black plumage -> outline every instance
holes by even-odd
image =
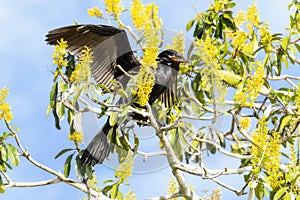
[[[79,56],[85,45],[92,49],[94,60],[91,67],[92,76],[98,84],[102,84],[111,89],[113,84],[110,80],[114,79],[120,81],[125,88],[129,80],[129,78],[116,66],[119,65],[127,72],[138,69],[140,65],[139,61],[134,55],[132,51],[125,31],[116,27],[103,25],[76,25],[59,28],[51,31],[46,35],[46,40],[48,44],[55,45],[62,38],[67,41],[69,53]],[[187,61],[174,50],[163,50],[157,57],[158,65],[155,75],[155,84],[150,94],[148,103],[152,105],[157,98],[161,97],[163,102],[167,105],[174,103],[176,100],[176,94],[177,72],[178,72],[180,63]],[[111,128],[116,129],[117,126],[111,127],[108,119],[101,130],[100,130],[88,145],[81,158],[84,165],[94,165],[98,163],[102,163],[109,153],[110,149],[110,145],[106,137]],[[133,114],[130,116],[134,119],[147,121],[148,119],[138,114]],[[135,103],[136,106],[141,107]]]

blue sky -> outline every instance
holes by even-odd
[[[55,130],[52,116],[46,117],[46,111],[49,101],[49,93],[52,83],[52,76],[48,69],[52,67],[51,55],[53,48],[44,42],[46,32],[57,27],[73,24],[75,19],[80,23],[98,23],[100,22],[87,16],[86,9],[98,5],[101,9],[102,2],[94,0],[46,0],[42,1],[34,0],[20,1],[0,0],[0,23],[1,27],[0,36],[0,70],[1,74],[0,87],[5,86],[9,88],[10,94],[8,100],[12,106],[12,110],[15,117],[12,121],[13,125],[20,127],[21,131],[19,135],[22,142],[36,160],[54,169],[62,171],[64,159],[54,159],[55,154],[65,147],[73,144],[67,140],[67,129],[60,131]],[[83,198],[84,194],[64,184],[58,184],[49,186],[36,188],[9,188],[0,198],[5,200],[16,199],[46,200],[61,199],[76,199]],[[136,174],[130,179],[131,187],[138,195],[138,199],[163,194],[168,183],[168,179],[171,175],[170,169],[167,168],[150,173]],[[185,30],[186,22],[196,16],[188,0],[164,1],[156,2],[160,7],[160,14],[166,28],[176,31]],[[289,1],[283,0],[266,0],[258,2],[261,20],[269,22],[273,32],[283,32],[289,21],[289,16],[286,8]],[[21,164],[9,173],[13,181],[36,181],[54,178],[53,176],[46,174],[29,163],[25,159],[21,159]],[[218,186],[200,178],[187,176],[189,183],[194,185],[199,191],[217,189]],[[222,159],[211,156],[207,158],[209,167],[237,167],[237,165],[229,159]],[[98,179],[104,180],[112,176],[113,170],[105,166],[96,166]],[[232,193],[222,189],[222,195],[224,199],[246,199],[246,195],[239,198]],[[233,185],[238,186],[243,178],[239,177],[224,177],[224,181],[228,181]],[[254,1],[242,0],[238,8],[245,9]],[[209,4],[196,2],[196,6],[201,10],[205,10]],[[125,5],[129,6],[129,1],[124,1]],[[128,20],[124,19],[125,24],[130,22]]]

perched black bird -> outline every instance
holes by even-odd
[[[64,27],[49,31],[46,37],[47,44],[55,45],[62,38],[67,41],[69,53],[79,56],[85,45],[92,49],[94,61],[91,65],[91,69],[92,75],[98,84],[103,84],[111,90],[113,84],[110,80],[114,79],[120,81],[125,88],[129,80],[129,78],[116,66],[119,65],[127,72],[134,70],[139,68],[140,64],[132,51],[125,31],[116,27],[103,25],[76,25]],[[150,94],[148,103],[152,105],[157,98],[161,97],[163,102],[167,105],[176,101],[176,94],[177,72],[178,72],[180,63],[188,62],[174,50],[163,50],[157,57],[158,65],[155,75],[155,84]],[[94,165],[98,163],[102,163],[109,153],[110,149],[110,145],[107,140],[108,133],[111,128],[116,129],[116,126],[112,127],[109,125],[109,117],[103,127],[91,141],[81,157],[83,164],[88,165]],[[132,114],[131,118],[146,121],[146,118],[138,114]]]

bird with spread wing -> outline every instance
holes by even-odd
[[[113,83],[111,80],[119,81],[124,88],[128,83],[129,79],[120,68],[116,67],[119,65],[127,72],[138,69],[141,65],[139,61],[135,56],[132,50],[125,30],[117,28],[113,26],[84,24],[86,25],[76,25],[68,26],[52,30],[46,35],[46,42],[51,45],[55,45],[62,37],[68,44],[67,50],[74,55],[79,56],[84,48],[85,45],[93,50],[93,62],[91,65],[91,73],[96,82],[103,85],[112,90]],[[188,61],[174,50],[169,49],[161,52],[157,57],[158,65],[155,74],[155,83],[149,96],[148,104],[152,105],[159,96],[165,104],[168,105],[176,101],[176,97],[177,71],[178,73],[180,63],[185,63]],[[110,129],[117,129],[117,125],[112,127],[109,122],[109,117],[102,128],[96,135],[88,145],[81,158],[83,164],[88,165],[94,165],[98,163],[102,163],[109,154],[110,150],[110,145],[107,136]],[[135,113],[130,116],[137,120],[147,121],[148,119],[136,113]],[[142,107],[137,105],[135,106]]]

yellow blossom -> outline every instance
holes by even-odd
[[[57,41],[57,45],[55,45],[54,50],[52,55],[53,63],[54,65],[58,65],[59,67],[66,66],[68,65],[66,64],[68,64],[66,59],[65,56],[67,52],[66,50],[67,46],[67,41],[64,41],[63,37],[62,39],[61,37],[60,41]]]
[[[159,36],[159,32],[161,28],[161,20],[158,16],[158,8],[155,3],[151,3],[145,6],[138,0],[133,0],[131,8],[131,14],[134,26],[140,31],[143,30],[143,37],[145,38],[143,42],[145,43],[144,51],[144,55],[141,62],[142,65],[137,77],[135,86],[132,93],[136,96],[138,102],[141,106],[145,106],[148,101],[150,94],[154,85],[155,79],[155,71],[157,67],[157,62],[156,60],[158,53],[159,48],[158,47],[161,41]]]
[[[124,196],[125,196],[125,199],[123,200],[137,200],[137,196],[134,192],[134,191],[130,189]]]
[[[244,31],[238,31],[234,33],[233,36],[232,40],[232,44],[235,49],[242,50],[248,39],[248,36],[246,32]]]
[[[256,2],[255,0],[251,6],[250,5],[247,12],[246,19],[247,20],[250,22],[251,22],[252,25],[256,27],[259,27],[260,20],[259,17],[259,11],[258,11]],[[251,30],[253,29],[248,27],[249,30]]]
[[[169,181],[167,193],[168,194],[170,195],[178,192],[178,187],[179,189],[178,183],[173,179],[169,179]],[[173,200],[178,200],[178,198],[173,198]]]
[[[196,46],[198,51],[197,50],[197,55],[199,55],[201,59],[205,66],[209,66],[213,67],[217,69],[220,69],[220,64],[218,59],[219,51],[217,47],[217,41],[212,39],[211,37],[207,36],[204,41],[202,40],[197,40]]]
[[[11,108],[10,105],[6,102],[5,101],[6,96],[7,98],[8,93],[8,89],[4,87],[0,92],[0,120],[4,118],[4,120],[8,123],[12,120],[13,116],[11,112]]]
[[[90,70],[90,65],[93,61],[93,57],[92,54],[91,49],[86,46],[84,47],[86,48],[82,50],[82,55],[79,59],[79,63],[76,64],[75,69],[72,73],[70,78],[70,82],[74,82],[75,81],[80,82],[85,81],[89,78]]]
[[[249,78],[247,78],[244,85],[244,88],[242,83],[239,84],[239,88],[234,97],[234,100],[240,104],[244,106],[246,106],[253,107],[255,101],[259,95],[259,93],[261,90],[263,86],[264,78],[264,68],[261,62],[254,62],[251,67],[254,71],[253,75]]]
[[[260,32],[261,41],[260,41],[263,46],[265,47],[266,51],[266,52],[270,53],[272,50],[272,35],[269,29],[269,25],[266,23],[264,23],[259,30]]]
[[[269,131],[267,127],[267,122],[264,116],[258,123],[258,128],[254,131],[252,135],[253,141],[256,145],[252,144],[252,153],[253,157],[251,161],[253,165],[255,174],[258,174],[263,169],[267,172],[269,184],[274,188],[276,188],[282,183],[283,173],[279,170],[280,168],[281,155],[280,152],[280,133],[273,131],[269,135]]]
[[[166,45],[166,49],[172,49],[176,51],[182,55],[184,54],[185,44],[184,33],[182,32],[178,33],[172,38],[172,45]]]
[[[221,190],[220,189],[217,189],[213,190],[213,192],[211,196],[211,199],[214,200],[220,200],[221,198]]]
[[[88,9],[88,13],[90,17],[102,17],[103,13],[102,12],[99,8],[95,6],[95,7]]]
[[[124,161],[124,162],[121,163],[118,168],[115,167],[116,172],[115,173],[115,177],[118,178],[119,178],[123,181],[128,181],[128,178],[132,175],[132,171],[134,166],[134,163],[133,156],[129,154]]]
[[[241,10],[239,10],[234,18],[234,19],[236,26],[240,26],[245,22],[246,16],[246,12]]]
[[[74,131],[73,133],[69,134],[68,139],[75,142],[82,142],[83,140],[83,133],[81,132]]]
[[[123,6],[120,5],[121,1],[122,0],[104,0],[104,3],[106,6],[107,7],[106,10],[109,14],[113,14],[115,18],[118,18],[121,13],[123,10],[124,9]]]
[[[244,117],[240,119],[240,122],[239,122],[243,130],[248,131],[249,131],[250,126],[251,122],[251,118],[249,117]]]
[[[132,0],[132,4],[130,9],[131,13],[131,15],[134,27],[138,29],[138,31],[141,31],[147,28],[155,27],[159,29],[162,24],[161,20],[158,15],[158,7],[153,3],[147,4],[146,6],[139,0]]]

